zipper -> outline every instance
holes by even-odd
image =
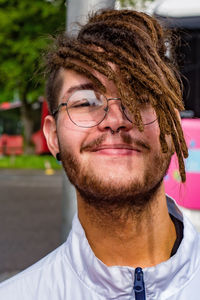
[[[145,292],[145,288],[143,276],[143,272],[142,268],[138,267],[135,270],[134,288],[135,296],[135,300],[144,300],[146,299]]]

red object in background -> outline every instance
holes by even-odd
[[[40,154],[49,153],[49,150],[47,145],[46,140],[43,133],[42,129],[40,129],[40,130],[33,134],[32,136],[32,140],[35,146],[35,152],[36,154]]]
[[[20,135],[10,136],[6,134],[4,134],[0,136],[0,155],[19,155],[23,154],[23,137]]]
[[[3,132],[0,136],[0,155],[19,155],[23,154],[23,137],[19,134],[11,135]],[[18,108],[21,106],[21,103],[18,101],[13,103],[11,102],[4,102],[0,104],[0,111],[6,111]]]
[[[4,102],[0,104],[0,110],[7,110],[19,107],[21,106],[21,102],[18,101],[13,103],[11,102]]]
[[[41,125],[39,130],[32,135],[32,140],[35,146],[35,152],[36,154],[40,154],[49,153],[49,150],[46,141],[43,131],[43,126],[45,117],[49,114],[47,102],[44,100],[42,104],[41,121]]]
[[[8,130],[8,133],[4,123],[6,119],[7,124],[12,124],[12,127],[15,128],[15,123],[13,123],[12,117],[10,117],[8,113],[4,119],[3,117],[3,130],[1,135],[0,136],[0,155],[18,155],[23,154],[23,137],[22,135],[17,133],[17,130],[15,133],[15,129],[12,129],[12,135]],[[45,117],[49,114],[48,110],[48,106],[46,101],[42,99],[41,110],[41,116],[40,129],[32,135],[32,140],[34,144],[35,148],[35,152],[36,154],[40,154],[49,153],[49,150],[43,132],[43,126]],[[3,112],[2,118],[4,115],[4,113],[17,109],[21,108],[21,104],[19,101],[14,103],[4,102],[0,104],[0,112]]]

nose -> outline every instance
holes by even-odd
[[[98,126],[99,130],[104,131],[109,131],[109,129],[112,133],[116,132],[119,132],[120,130],[129,131],[133,126],[131,122],[131,121],[128,120],[123,111],[122,103],[120,98],[108,98],[107,100],[108,102],[107,113],[104,119]]]

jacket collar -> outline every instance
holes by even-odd
[[[72,230],[66,242],[66,252],[69,262],[79,278],[90,289],[96,293],[110,299],[130,299],[130,295],[134,295],[133,285],[134,287],[134,278],[135,268],[124,266],[115,266],[109,267],[107,266],[95,256],[88,242],[83,229],[76,214],[74,218]],[[145,287],[146,293],[150,299],[166,299],[179,292],[184,284],[188,281],[192,274],[198,271],[200,263],[200,255],[198,254],[200,247],[200,238],[190,221],[184,216],[182,214],[172,199],[167,196],[167,201],[169,213],[173,215],[177,218],[183,221],[184,227],[183,239],[175,255],[168,260],[153,267],[143,269]]]

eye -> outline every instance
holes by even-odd
[[[93,90],[80,90],[71,95],[71,96],[68,100],[67,105],[68,109],[71,108],[75,108],[79,109],[88,107],[93,108],[102,106],[104,103],[102,96],[97,92],[96,92]]]
[[[69,105],[70,103],[70,107],[77,108],[83,107],[87,107],[91,105],[91,103],[87,100],[89,99],[80,99],[82,100],[70,101]]]

